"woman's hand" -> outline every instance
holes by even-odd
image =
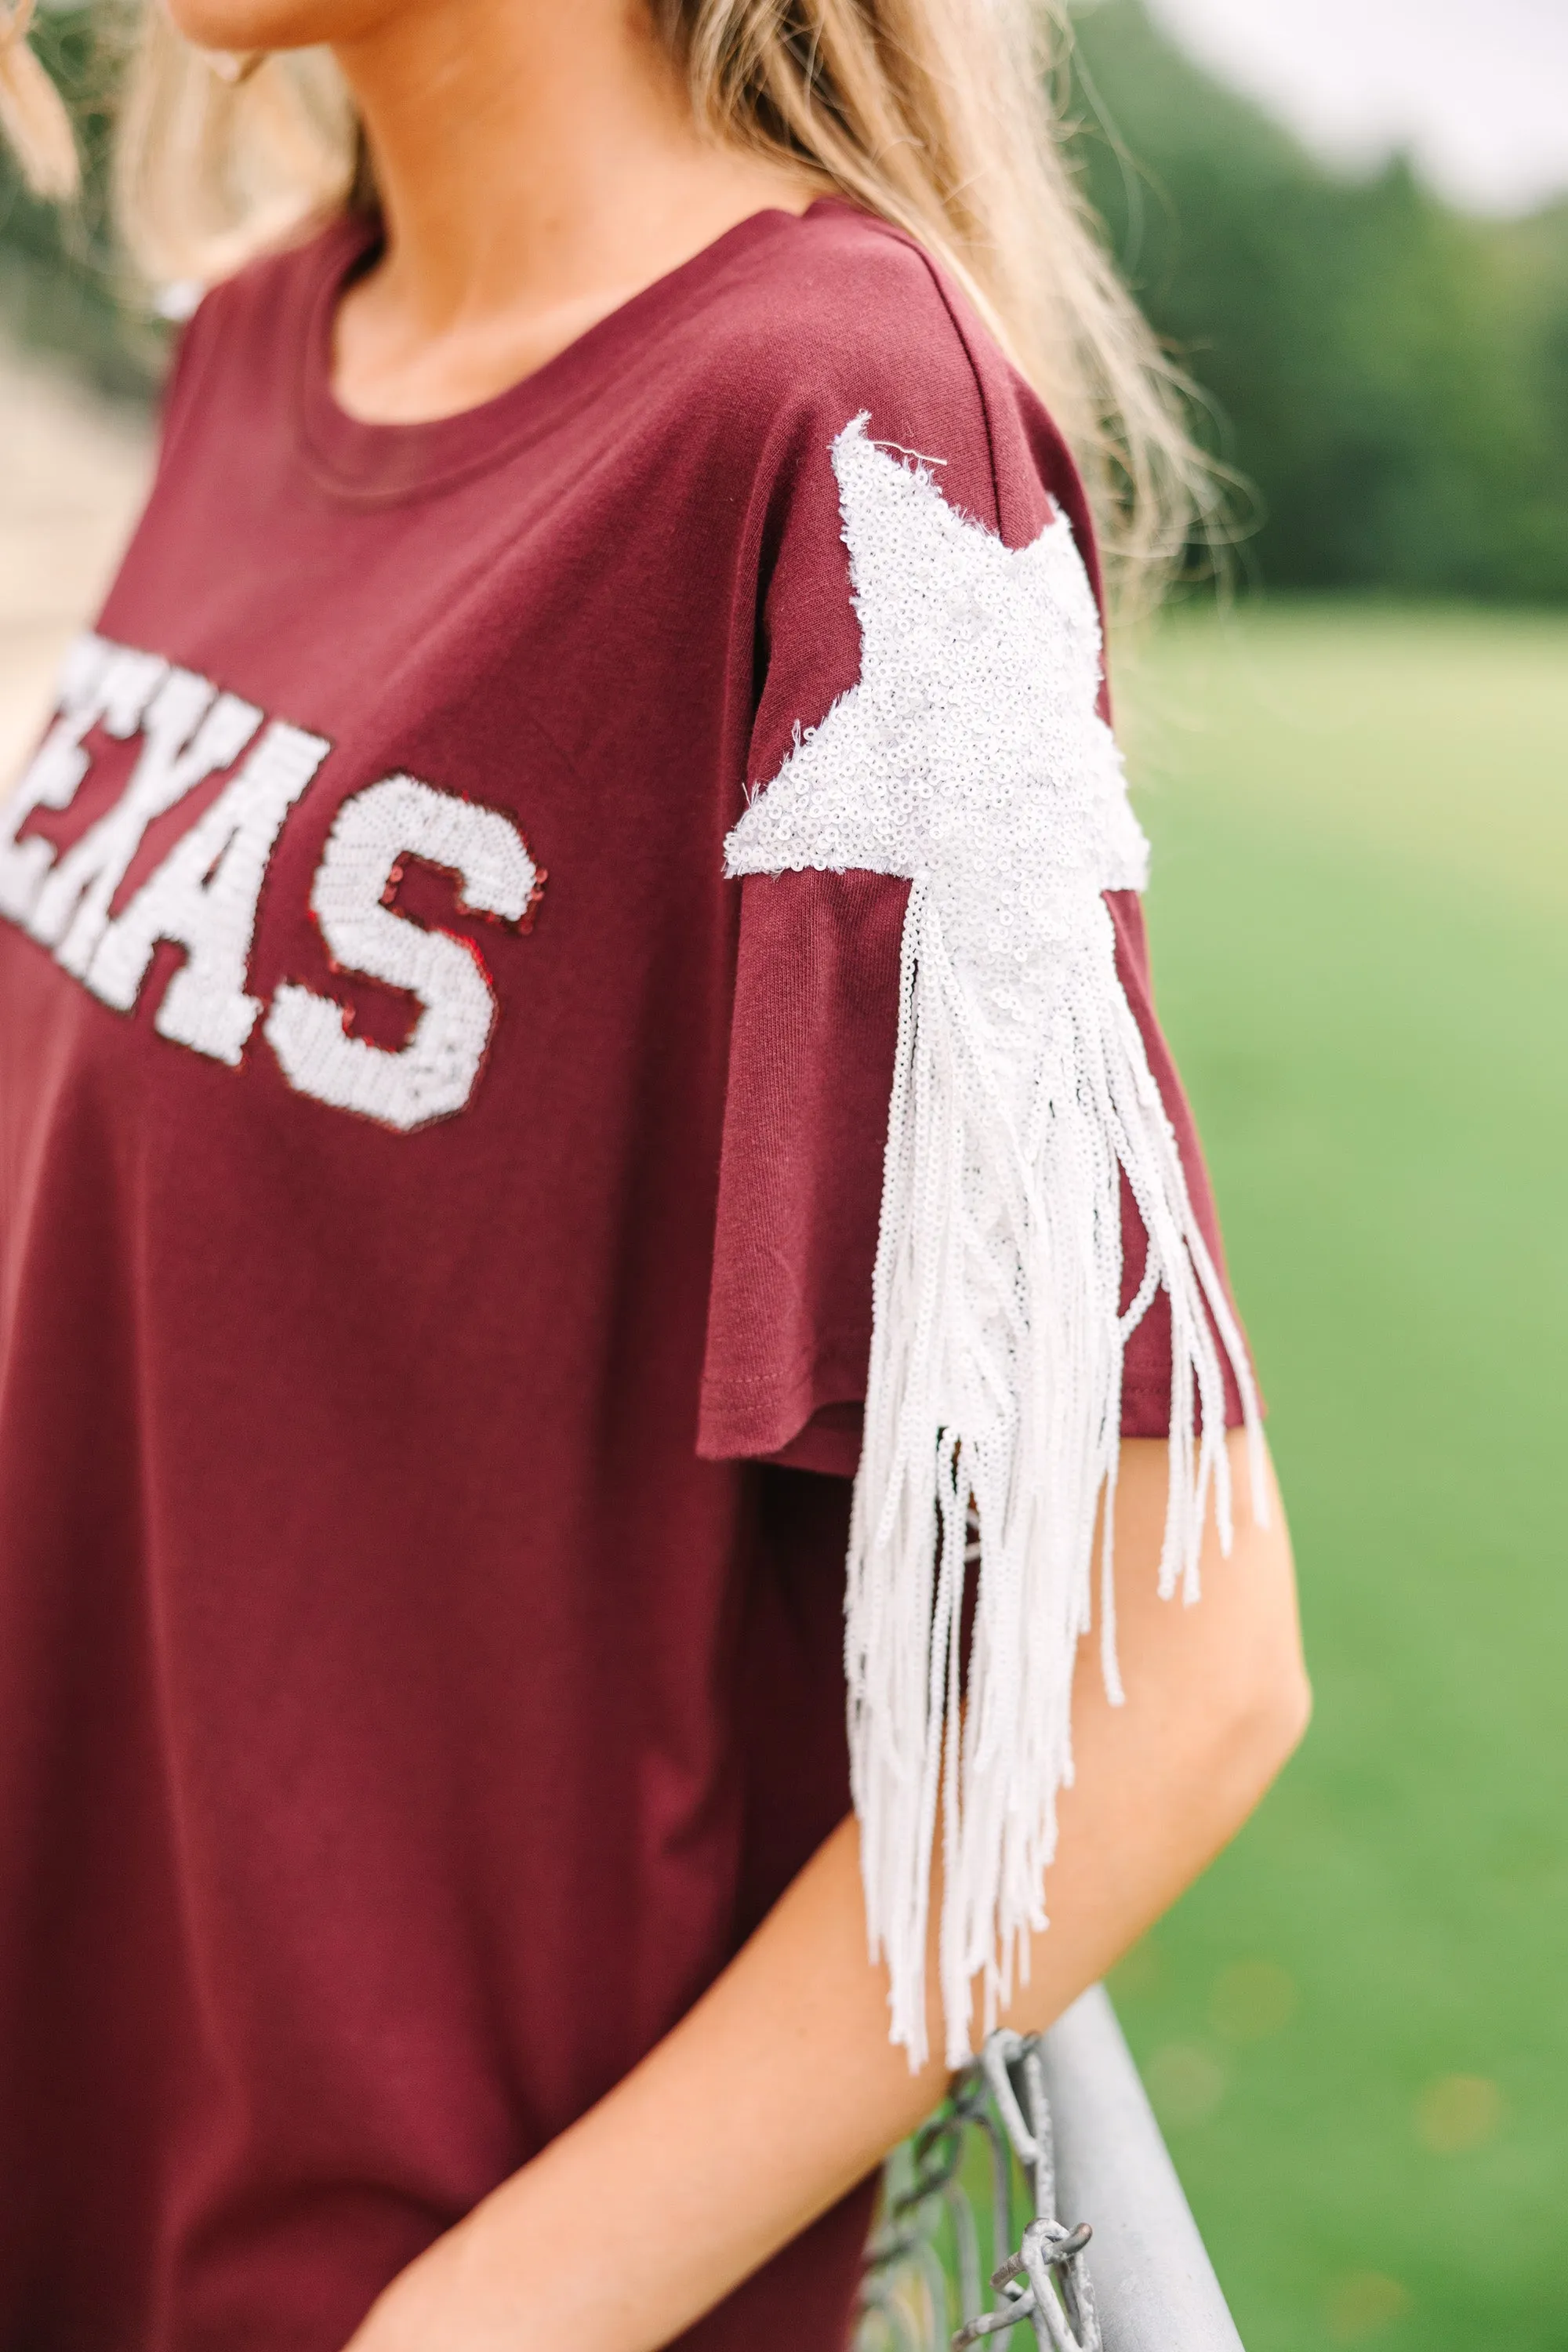
[[[617,2087],[395,2280],[373,2309],[348,2352],[657,2352],[866,2175],[935,2105],[946,2084],[937,2064],[915,2075],[888,2037],[886,1973],[868,1964],[857,1823],[849,1819],[825,1843],[740,1954],[691,2011]],[[1094,1643],[1082,1644],[1074,1692],[1075,1784],[1060,1798],[1058,1849],[1048,1882],[1052,1927],[1033,1942],[1028,1977],[1004,2021],[1025,2032],[1045,2028],[1182,1892],[1245,1820],[1301,1735],[1308,1713],[1289,1548],[1278,1504],[1268,1530],[1242,1515],[1229,1559],[1209,1531],[1198,1606],[1160,1601],[1155,1590],[1166,1496],[1166,1447],[1156,1441],[1123,1445],[1117,1506],[1117,1611],[1125,1706],[1107,1704]],[[935,1967],[930,1969],[933,2047],[942,2047]],[[1233,1464],[1238,1494],[1247,1491],[1237,1438]]]

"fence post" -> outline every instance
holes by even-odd
[[[1070,2227],[1087,2220],[1094,2230],[1089,2259],[1106,2352],[1244,2352],[1236,2327],[1106,1991],[1098,1985],[1080,1997],[1043,2040],[1043,2057],[1056,2137],[1057,2212]]]

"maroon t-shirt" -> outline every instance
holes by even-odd
[[[829,442],[862,409],[878,435],[944,458],[943,494],[1019,545],[1037,532],[1050,492],[1089,538],[1072,468],[1039,407],[910,241],[839,203],[749,220],[480,410],[419,426],[365,426],[335,407],[328,383],[333,301],[371,237],[350,224],[219,289],[185,337],[153,499],[94,635],[76,650],[47,748],[0,816],[0,2341],[45,2352],[335,2352],[388,2277],[611,2086],[676,2021],[847,1808],[839,1605],[895,1029],[902,882],[856,873],[723,880],[725,833],[858,669]],[[691,2332],[703,2352],[829,2352],[844,2339],[867,2213],[863,2191]],[[1122,974],[1212,1232],[1197,1148],[1149,1005],[1141,916],[1116,899]],[[1129,1351],[1125,1427],[1163,1431],[1168,1336],[1156,1311]],[[1129,1210],[1129,1292],[1143,1244]]]

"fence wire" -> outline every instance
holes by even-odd
[[[882,2218],[868,2245],[857,2339],[858,2352],[964,2352],[966,2348],[1029,2323],[1041,2352],[1103,2352],[1085,2250],[1092,2234],[1087,2221],[1066,2227],[1057,2214],[1054,2143],[1039,2039],[1003,2030],[989,2036],[979,2061],[960,2076],[937,2116],[889,2162]],[[983,2229],[991,2260],[988,2274],[982,2255]],[[1028,2209],[1021,2231],[1016,2228],[1020,2205]]]

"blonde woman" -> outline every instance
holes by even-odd
[[[123,116],[126,219],[152,269],[208,282],[177,353],[154,491],[99,625],[72,652],[46,742],[0,811],[0,2339],[35,2352],[831,2351],[849,2330],[874,2170],[991,2023],[1041,2027],[1110,1965],[1237,1828],[1300,1733],[1305,1705],[1289,1563],[1194,1138],[1151,1009],[1137,895],[1145,862],[1106,719],[1093,509],[1125,573],[1177,525],[1184,457],[1152,357],[1078,215],[1037,105],[1028,29],[998,0],[176,0],[147,19]],[[61,121],[12,19],[4,88],[40,179],[68,176]]]

